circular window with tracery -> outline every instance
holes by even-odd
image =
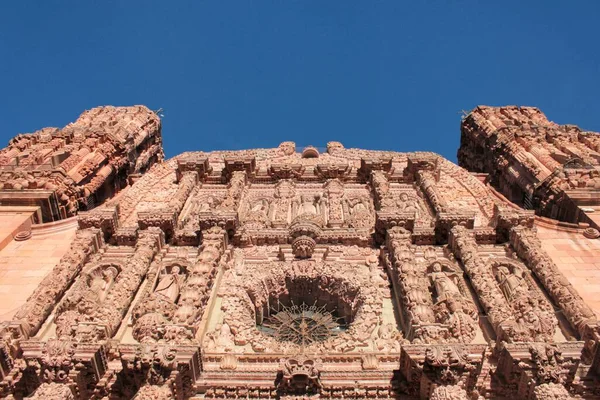
[[[371,275],[351,262],[317,262],[313,260],[295,260],[291,262],[273,262],[249,265],[240,276],[235,277],[221,307],[224,312],[223,321],[229,333],[222,342],[232,341],[238,346],[250,345],[253,351],[273,353],[295,351],[301,348],[307,351],[318,351],[345,352],[368,346],[368,341],[377,327],[383,307],[383,299],[377,285],[372,284]]]
[[[317,303],[310,305],[304,303],[287,306],[279,303],[277,309],[275,309],[263,320],[262,324],[258,325],[259,330],[281,342],[290,342],[302,346],[307,346],[317,342],[323,342],[347,330],[347,325],[342,318],[338,317],[335,312],[329,311],[326,305],[318,305]]]
[[[268,301],[260,302],[261,306],[257,308],[257,315],[256,326],[260,332],[275,339],[279,342],[294,344],[305,347],[325,341],[347,331],[355,316],[358,307],[357,296],[360,288],[350,285],[342,285],[340,281],[325,279],[321,277],[297,277],[285,279],[285,284],[269,293]]]

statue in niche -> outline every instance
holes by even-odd
[[[327,211],[328,209],[331,214],[331,218],[337,219],[341,219],[342,218],[341,211],[342,213],[341,207],[339,210],[335,207],[331,207],[332,205],[337,203],[328,195],[325,195],[318,199],[319,209],[321,210],[322,214],[326,213],[326,209]]]
[[[254,203],[251,209],[251,212],[256,213],[262,213],[266,215],[268,213],[269,205],[268,201],[265,199],[261,199]]]
[[[238,248],[234,250],[233,255],[233,267],[236,272],[237,273],[241,273],[244,263],[244,253],[242,249]]]
[[[348,199],[347,202],[348,208],[350,212],[351,215],[359,214],[368,212],[368,204],[365,198],[354,198],[352,199]]]
[[[414,199],[410,199],[407,193],[404,192],[400,194],[399,199],[396,205],[401,212],[408,213],[415,213],[415,216],[419,217],[421,211],[418,202]]]
[[[514,266],[512,272],[511,272],[507,266],[502,265],[498,267],[496,274],[496,278],[504,295],[506,299],[510,301],[516,297],[517,293],[523,290],[527,290],[527,286],[524,280],[523,272],[520,267]]]
[[[315,199],[310,196],[304,195],[302,195],[298,215],[316,215],[317,213],[317,209],[315,203]]]
[[[372,220],[370,210],[370,205],[369,200],[364,197],[358,197],[345,200],[346,215],[347,215],[346,219],[348,226],[356,228],[367,228],[371,226]]]
[[[437,296],[437,302],[450,297],[462,297],[462,294],[458,286],[458,280],[457,275],[444,272],[441,263],[435,262],[432,266],[432,271],[429,276],[434,287],[436,296]]]
[[[179,295],[182,284],[185,277],[181,272],[181,268],[176,265],[171,268],[170,273],[163,274],[154,292],[155,293],[164,297],[175,303]]]
[[[245,215],[244,219],[246,223],[255,228],[263,228],[268,221],[269,216],[270,202],[266,198],[262,198],[255,201],[249,205],[248,210]]]
[[[118,270],[115,267],[111,266],[106,268],[98,268],[93,271],[91,275],[91,280],[89,286],[91,292],[96,294],[98,301],[102,301],[106,298],[107,294],[115,279],[118,274]]]
[[[452,342],[469,343],[473,340],[476,334],[477,322],[477,310],[471,299],[467,297],[468,290],[464,285],[460,278],[459,270],[449,265],[445,265],[435,260],[430,268],[429,278],[433,287],[435,298],[435,302],[432,308],[432,312],[434,316],[434,321],[446,325],[448,330],[447,333],[440,332],[447,340]]]
[[[207,201],[201,201],[199,211],[202,212],[210,211],[216,208],[216,201],[214,197],[213,196],[209,196],[206,200]]]

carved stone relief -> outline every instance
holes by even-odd
[[[51,180],[35,168],[35,160],[49,161],[47,155],[64,148],[70,153],[58,163],[69,175],[56,188],[64,215],[70,215],[118,171],[145,172],[126,192],[79,216],[79,229],[70,249],[12,320],[0,325],[0,390],[1,396],[74,399],[223,398],[411,398],[454,399],[506,397],[536,399],[597,396],[600,358],[597,351],[600,335],[595,315],[542,248],[535,231],[536,217],[495,195],[483,180],[432,153],[399,153],[345,148],[338,142],[329,143],[325,152],[313,147],[296,150],[295,143],[285,142],[276,148],[184,154],[160,163],[159,126],[151,114],[144,126],[136,114],[109,119],[119,126],[89,133],[81,129],[47,130],[16,138],[0,155],[0,182],[6,190],[30,190]],[[492,158],[501,169],[493,184],[526,188],[544,176],[552,178],[533,192],[540,196],[557,185],[555,178],[574,185],[586,163],[595,158],[600,143],[589,135],[563,128],[543,144],[514,133],[515,143],[504,141],[512,158]],[[496,128],[507,118],[481,111],[487,119],[473,115],[466,124],[477,124],[469,133],[479,142],[487,135],[486,120]],[[582,161],[564,176],[551,175],[567,154],[575,154]],[[488,161],[463,152],[478,169],[485,169]],[[81,116],[91,127],[108,112]],[[25,151],[24,171],[8,168]],[[549,125],[541,131],[552,133],[558,128]]]

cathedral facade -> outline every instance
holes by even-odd
[[[62,129],[48,128],[15,137],[0,154],[0,271],[0,397],[18,399],[545,399],[600,398],[599,312],[600,270],[600,141],[598,134],[550,122],[538,109],[526,107],[478,107],[462,118],[459,166],[432,152],[405,153],[344,148],[341,142],[328,142],[326,149],[299,148],[292,142],[282,142],[277,148],[236,151],[188,152],[164,161],[160,118],[146,107],[96,107]]]

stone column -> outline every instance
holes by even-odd
[[[541,146],[537,144],[532,144],[528,151],[550,172],[550,173],[556,169],[561,167],[561,164],[551,157],[547,151]]]
[[[165,340],[169,342],[188,343],[194,339],[199,321],[209,298],[219,260],[227,246],[227,233],[222,227],[215,226],[202,231],[202,243],[195,264],[190,270],[186,271],[187,277],[175,301],[154,292],[154,286],[147,287],[146,292],[133,311],[133,337],[143,343],[150,343]],[[148,278],[151,285],[155,284],[154,279],[157,273],[153,270]],[[160,261],[155,269],[161,270]]]
[[[390,185],[388,180],[384,172],[379,170],[375,170],[371,172],[371,182],[373,189],[375,193],[375,199],[379,210],[386,206],[386,199],[388,196]]]
[[[178,188],[166,207],[158,211],[138,212],[138,223],[141,229],[145,229],[151,226],[160,227],[169,239],[173,233],[177,224],[177,219],[189,196],[198,181],[198,175],[196,171],[185,171],[179,180]]]
[[[451,229],[451,236],[449,241],[452,249],[462,262],[481,303],[482,304],[495,331],[498,336],[498,340],[510,340],[511,330],[507,329],[509,322],[514,323],[512,320],[512,311],[504,296],[496,285],[494,277],[491,270],[478,253],[476,240],[473,232],[462,226],[456,226]]]
[[[274,227],[286,227],[288,223],[288,213],[290,209],[292,199],[295,194],[295,184],[290,180],[280,180],[276,186],[275,198],[273,215],[273,219],[272,223]]]
[[[223,202],[219,205],[219,209],[227,211],[236,211],[244,189],[246,181],[246,171],[233,171],[229,182],[228,191],[226,196]]]
[[[394,227],[387,230],[387,246],[391,254],[393,274],[392,275],[396,280],[394,287],[398,292],[396,294],[398,305],[404,311],[402,317],[408,336],[418,340],[422,339],[421,336],[426,336],[426,328],[422,329],[421,325],[435,323],[432,301],[428,289],[425,272],[415,264],[415,249],[411,242],[411,236],[410,232],[400,227]]]
[[[198,181],[198,173],[194,171],[187,171],[182,174],[181,180],[180,178],[178,185],[178,188],[175,194],[168,204],[168,209],[173,211],[179,214],[183,208],[191,192],[197,183]]]
[[[90,294],[90,288],[86,281],[88,277],[82,276],[73,290],[57,312],[56,322],[57,326],[57,336],[62,337],[75,337],[80,341],[89,342],[105,340],[113,336],[121,323],[155,255],[160,249],[165,241],[161,230],[153,227],[141,232],[133,255],[123,261],[126,265],[116,278],[114,284],[109,290],[104,300],[100,301]]]
[[[440,196],[437,192],[436,185],[437,182],[433,170],[419,170],[415,172],[417,182],[420,187],[422,191],[427,197],[430,203],[434,209],[437,214],[444,212],[444,205],[442,200]]]
[[[196,332],[205,307],[208,302],[213,284],[213,280],[216,275],[218,264],[227,246],[227,232],[221,227],[215,226],[202,231],[202,244],[195,264],[190,272],[184,287],[181,292],[173,318],[176,327],[170,328],[173,331],[172,338],[182,340],[192,339]],[[169,333],[169,327],[167,327],[167,336]],[[182,329],[183,324],[186,328]]]
[[[85,195],[88,196],[97,192],[98,190],[106,181],[113,173],[115,171],[112,165],[109,164],[102,167],[95,175],[88,184],[84,186]]]

